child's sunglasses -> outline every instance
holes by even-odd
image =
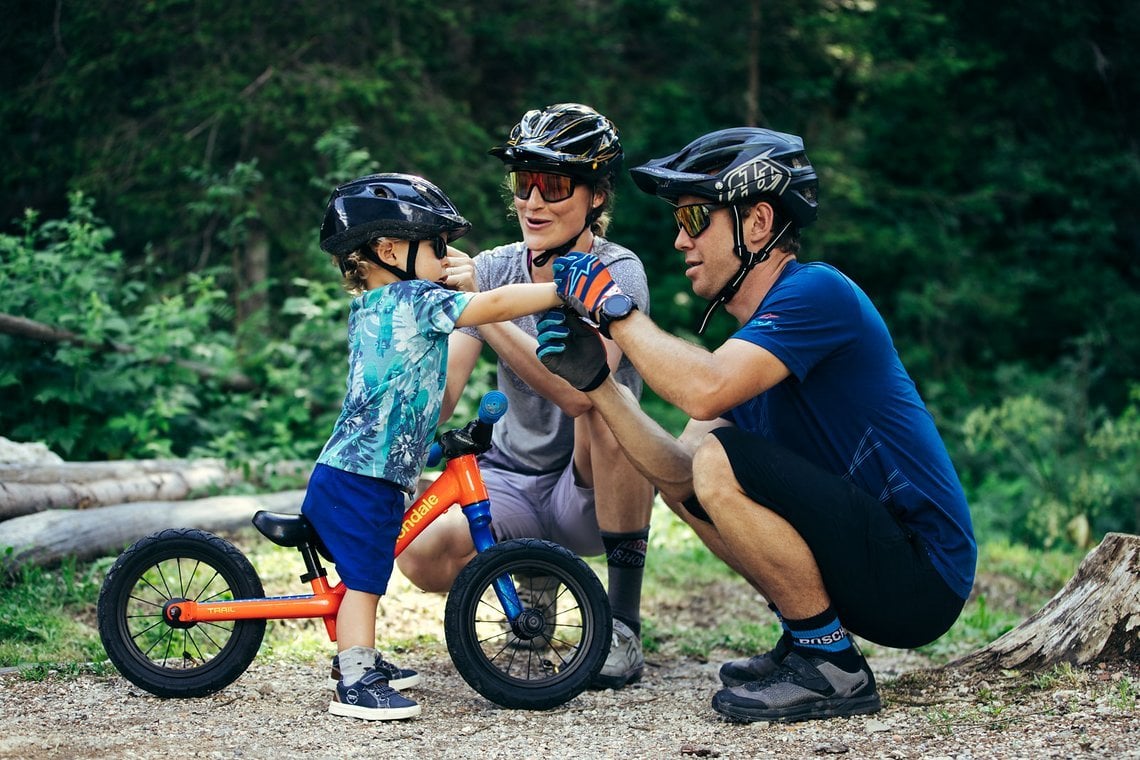
[[[711,214],[713,210],[724,207],[721,205],[700,203],[681,206],[675,208],[673,213],[679,229],[683,229],[690,238],[696,238],[708,228],[711,222]]]
[[[549,203],[561,201],[571,197],[575,188],[575,180],[569,176],[558,174],[525,170],[515,170],[508,173],[508,182],[515,197],[521,200],[527,200],[536,186],[543,199]]]
[[[442,236],[429,239],[424,242],[430,242],[434,255],[437,260],[443,260],[447,255],[447,242]],[[420,243],[419,240],[409,240],[408,261],[413,263]]]

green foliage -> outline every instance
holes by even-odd
[[[997,7],[972,0],[758,2],[712,7],[692,0],[623,0],[559,5],[369,0],[350,6],[101,1],[77,5],[21,4],[0,34],[8,55],[0,80],[0,131],[5,135],[0,216],[15,224],[0,240],[0,310],[78,333],[87,343],[63,345],[0,335],[0,429],[13,438],[43,440],[70,459],[220,452],[237,459],[315,456],[340,405],[345,300],[315,242],[330,187],[375,169],[423,173],[446,189],[475,227],[459,244],[472,253],[519,235],[501,197],[502,165],[487,154],[527,109],[564,100],[589,102],[613,118],[622,132],[627,167],[670,153],[709,130],[751,122],[802,134],[821,177],[821,220],[805,232],[802,258],[829,260],[854,277],[882,310],[904,360],[960,463],[983,536],[1008,531],[1021,541],[1087,543],[1107,529],[1136,530],[1135,388],[1140,373],[1140,229],[1131,201],[1140,194],[1140,163],[1133,134],[1138,118],[1140,6],[1115,0],[1015,0]],[[701,339],[691,332],[705,305],[688,290],[666,204],[639,191],[623,172],[610,237],[640,253],[649,271],[655,320],[671,332],[713,348],[732,333],[733,321],[721,314]],[[258,390],[240,394],[185,369],[187,361],[254,378]],[[685,420],[648,392],[645,407],[675,433]],[[458,413],[466,414],[490,380],[483,364]],[[130,354],[94,349],[107,340],[134,347]]]
[[[1044,387],[1049,397],[1030,394],[1006,397],[995,406],[977,408],[966,417],[963,430],[967,455],[962,464],[974,487],[973,507],[978,535],[994,537],[1003,536],[1041,546],[1068,545],[1087,550],[1107,531],[1140,532],[1140,423],[1140,388],[1133,387],[1130,403],[1117,417],[1088,407],[1088,399],[1066,384]]]
[[[103,659],[102,649],[94,623],[95,604],[102,576],[110,560],[80,567],[72,560],[51,571],[30,567],[22,569],[18,577],[0,581],[0,666],[45,662],[67,662],[82,663]]]

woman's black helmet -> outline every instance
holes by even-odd
[[[320,246],[326,253],[344,255],[357,249],[373,238],[387,236],[410,240],[427,240],[446,234],[451,241],[469,232],[471,225],[458,211],[450,199],[434,184],[418,176],[395,173],[385,173],[365,176],[339,186],[331,194],[320,232]]]
[[[562,103],[527,112],[512,130],[506,143],[490,150],[490,154],[500,159],[510,167],[527,168],[566,174],[590,181],[618,171],[623,155],[618,130],[610,120],[589,106],[572,103]]]
[[[742,127],[721,130],[701,136],[675,154],[650,161],[630,170],[634,181],[642,190],[675,203],[681,195],[692,195],[709,199],[717,203],[729,204],[775,196],[796,227],[804,228],[817,218],[818,176],[807,157],[801,137],[767,129]]]

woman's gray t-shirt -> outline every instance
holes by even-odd
[[[557,405],[535,392],[504,361],[498,360],[497,387],[509,397],[507,414],[493,428],[494,450],[485,455],[491,462],[523,474],[538,474],[562,470],[570,460],[573,449],[573,419],[562,412]],[[477,286],[481,292],[508,284],[533,282],[527,264],[527,250],[524,243],[518,242],[483,251],[474,258]],[[649,292],[643,264],[633,252],[596,235],[592,251],[608,267],[613,278],[624,292],[632,297],[643,312],[649,312]],[[616,379],[640,397],[643,381],[624,355],[615,374]],[[512,321],[531,337],[536,336],[539,315],[529,315]],[[482,340],[477,328],[461,328],[462,332]]]

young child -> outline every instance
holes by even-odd
[[[334,257],[353,296],[348,323],[349,369],[344,407],[311,475],[301,511],[316,529],[347,589],[337,617],[338,650],[332,672],[339,675],[330,713],[378,721],[418,716],[421,707],[395,690],[419,683],[419,674],[386,662],[375,648],[376,609],[393,571],[395,542],[404,512],[406,494],[414,491],[436,429],[445,385],[448,335],[457,327],[509,320],[561,304],[553,284],[516,284],[476,293],[447,290],[448,242],[466,233],[471,227],[437,186],[417,176],[375,173],[342,185],[333,190],[321,229],[321,248]]]

